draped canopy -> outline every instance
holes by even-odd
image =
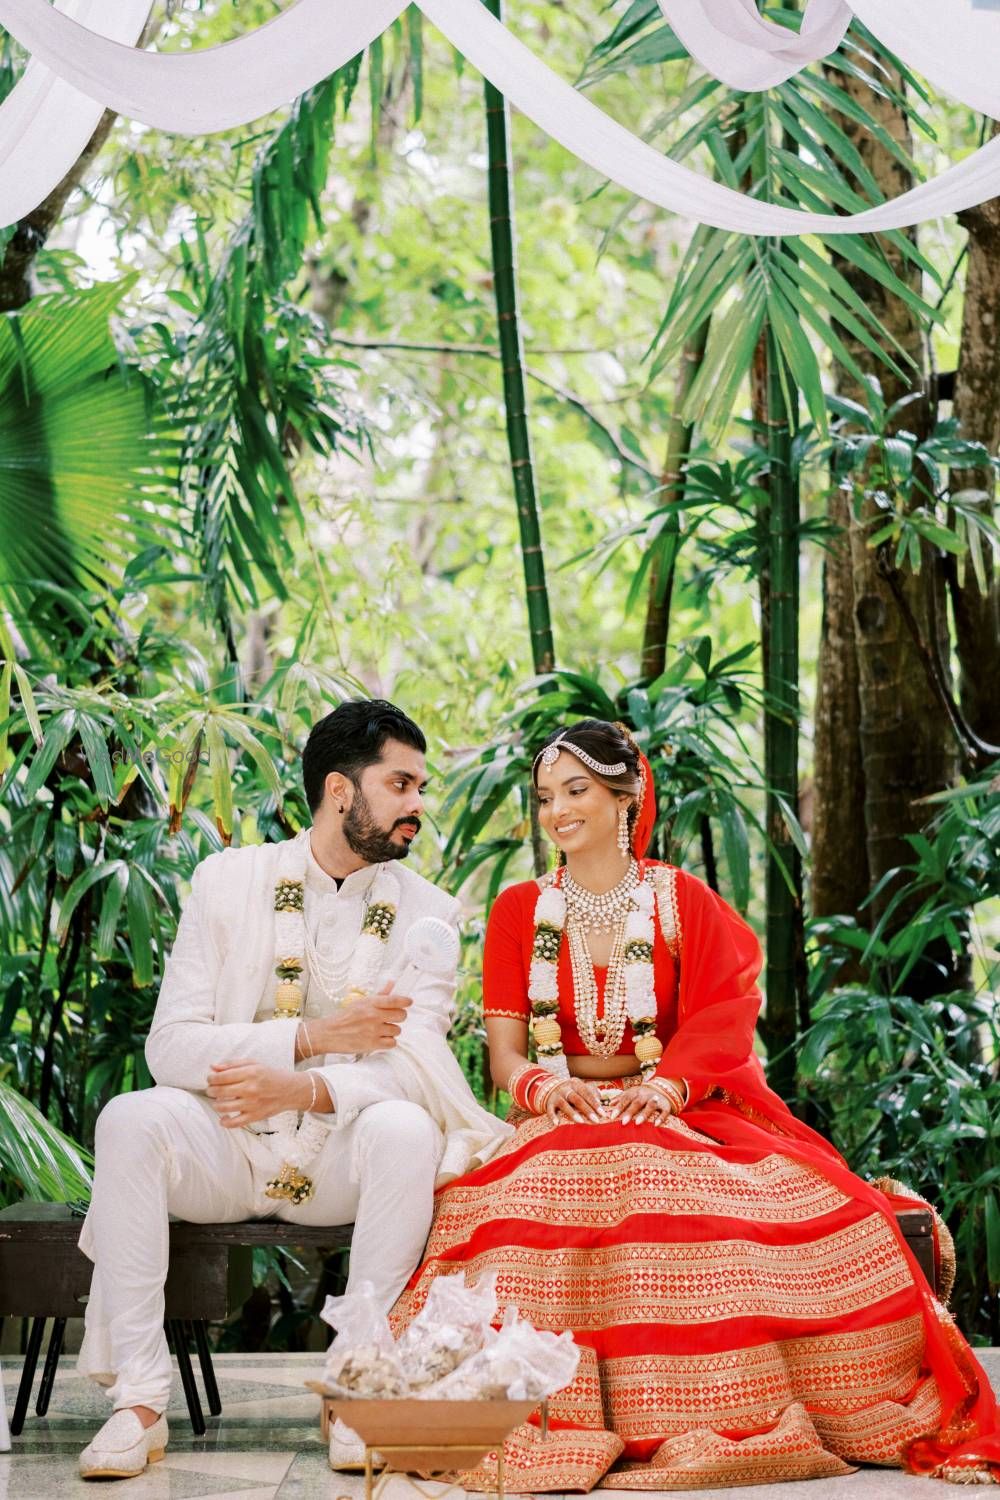
[[[407,0],[291,0],[275,19],[228,43],[198,50],[161,54],[136,47],[154,0],[0,0],[0,22],[32,55],[23,77],[0,107],[0,224],[12,224],[41,202],[77,160],[105,108],[168,132],[197,135],[241,126],[290,101],[364,50],[406,8]],[[876,208],[846,215],[808,213],[758,201],[671,160],[618,123],[557,74],[478,0],[415,0],[422,12],[476,68],[542,129],[596,171],[653,204],[709,225],[754,235],[837,234],[894,229],[955,212],[1000,194],[1000,138],[991,141],[935,178]],[[807,0],[798,34],[759,15],[755,0],[658,0],[665,16],[687,50],[708,72],[741,91],[771,88],[837,48],[853,15],[908,66],[972,109],[1000,120],[1000,8],[985,0]]]

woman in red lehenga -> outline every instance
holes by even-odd
[[[397,1334],[421,1307],[434,1276],[465,1270],[471,1280],[496,1267],[500,1308],[512,1301],[538,1328],[572,1331],[583,1354],[576,1379],[551,1405],[550,1435],[543,1443],[537,1422],[518,1428],[505,1449],[508,1488],[520,1491],[701,1488],[837,1475],[860,1463],[900,1466],[914,1473],[982,1484],[1000,1478],[1000,1439],[994,1398],[982,1369],[925,1280],[898,1229],[890,1197],[852,1174],[831,1144],[797,1120],[766,1084],[753,1048],[761,952],[749,926],[698,878],[644,858],[656,810],[650,768],[622,727],[588,719],[549,739],[534,763],[541,824],[565,856],[557,875],[508,887],[494,903],[484,947],[484,995],[493,1077],[513,1094],[516,1134],[489,1163],[441,1189],[426,1257],[393,1310]],[[491,1488],[496,1467],[488,1463],[462,1479],[469,1489]],[[531,1019],[539,1066],[526,1060]]]

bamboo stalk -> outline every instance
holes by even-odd
[[[516,240],[509,137],[509,109],[506,99],[489,81],[484,80],[488,159],[488,192],[492,262],[502,368],[507,436],[520,537],[533,667],[536,674],[552,671],[556,663],[527,413],[523,351],[520,328],[516,259]],[[502,20],[502,0],[483,0],[496,19]]]
[[[657,505],[677,505],[683,499],[685,488],[683,469],[690,452],[694,429],[682,416],[688,394],[703,360],[710,320],[706,319],[684,343],[675,383],[673,411],[668,423],[666,448]],[[658,542],[662,552],[651,567],[641,661],[642,678],[654,682],[665,670],[674,579],[676,570],[676,543],[680,532],[679,515],[672,515]]]
[[[792,460],[790,420],[781,368],[782,356],[771,326],[766,331],[767,387],[767,433],[770,499],[768,537],[769,567],[769,624],[765,726],[766,825],[770,842],[766,865],[766,975],[767,1021],[774,1059],[769,1070],[770,1085],[787,1100],[794,1095],[796,1062],[793,1049],[799,1030],[797,969],[801,912],[801,862],[786,821],[781,802],[798,815],[798,740],[799,490]]]

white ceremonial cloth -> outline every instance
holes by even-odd
[[[844,0],[807,0],[798,33],[765,18],[757,9],[756,0],[659,0],[661,10],[689,54],[711,73],[730,86],[745,91],[758,91],[778,85],[810,63],[833,53],[840,44],[850,22],[852,6]]]
[[[197,867],[165,971],[146,1047],[146,1058],[156,1083],[204,1092],[211,1063],[244,1057],[269,1066],[294,1068],[296,1020],[253,1020],[273,997],[275,945],[273,897],[281,844],[265,844],[212,854]],[[435,916],[457,927],[459,908],[456,900],[397,860],[392,867],[400,885],[400,900],[378,984],[405,979],[404,992],[413,1000],[395,1047],[351,1062],[336,1061],[319,1066],[335,1105],[334,1130],[350,1125],[369,1104],[403,1098],[422,1105],[444,1134],[444,1152],[438,1168],[438,1185],[489,1159],[512,1130],[478,1104],[446,1039],[454,1014],[455,975],[445,978],[405,968],[405,931],[418,917]],[[361,901],[371,872],[360,871],[346,878],[337,899],[347,906],[357,900],[355,936],[360,928]],[[308,829],[296,837],[308,841]]]
[[[0,105],[0,207],[4,224],[17,222],[43,202],[73,168],[89,142],[104,112],[103,104],[72,86],[38,59],[30,59],[21,78]],[[139,40],[151,10],[150,0],[54,0],[55,8],[95,31],[130,47]]]
[[[273,20],[237,40],[212,48],[163,55],[115,44],[62,15],[45,0],[0,0],[0,22],[31,52],[83,91],[125,114],[157,127],[192,134],[244,124],[299,94],[364,47],[393,20],[401,0],[341,0],[334,11],[327,0],[294,0]],[[421,10],[480,72],[547,133],[598,172],[654,204],[716,227],[754,235],[839,234],[885,231],[956,212],[1000,194],[1000,146],[993,140],[958,164],[889,203],[852,215],[814,214],[760,202],[670,160],[615,121],[558,76],[476,0],[418,0]],[[906,36],[898,37],[898,51],[906,62],[910,31],[921,33],[921,54],[931,75],[954,81],[959,98],[1000,117],[1000,12],[973,11],[971,0],[906,0]],[[872,26],[895,26],[892,0],[852,0],[853,9]],[[717,0],[727,24],[752,22],[743,0]],[[765,49],[762,54],[770,68],[774,55]],[[9,223],[1,201],[0,220]]]

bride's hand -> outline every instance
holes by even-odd
[[[657,1089],[641,1085],[636,1087],[624,1090],[606,1105],[606,1119],[618,1119],[621,1124],[632,1122],[638,1124],[646,1122],[662,1124],[676,1112],[667,1097]]]
[[[576,1078],[564,1079],[551,1092],[545,1104],[545,1114],[553,1125],[562,1121],[602,1123],[605,1118],[600,1093],[595,1085]]]

